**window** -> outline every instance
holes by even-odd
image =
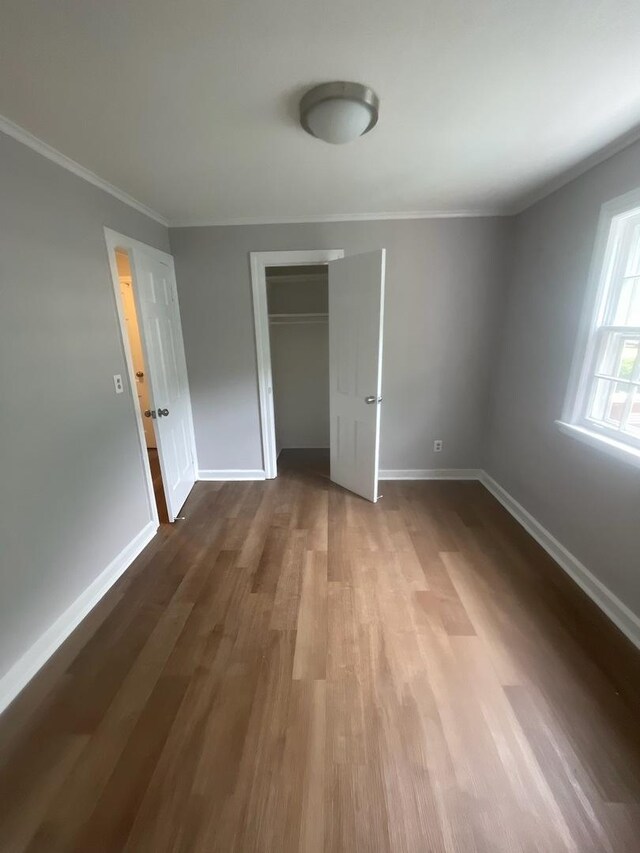
[[[637,195],[635,207],[613,213],[615,203],[605,208],[601,222],[600,251],[596,250],[595,260],[596,294],[590,301],[590,317],[577,354],[577,376],[569,392],[567,425],[634,452],[640,452],[640,206]]]
[[[620,439],[640,446],[640,309],[640,210],[633,215],[612,224],[609,240],[613,243],[611,270],[598,307],[592,332],[591,357],[586,367],[587,372],[581,409],[585,424],[605,431]]]

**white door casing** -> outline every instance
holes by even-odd
[[[329,319],[331,480],[374,503],[378,498],[378,466],[380,426],[383,319],[385,266],[385,249],[329,262]]]
[[[149,519],[157,528],[159,521],[158,512],[144,430],[144,418],[140,409],[136,389],[135,369],[128,335],[123,302],[121,297],[117,254],[120,250],[128,254],[134,292],[136,288],[136,274],[134,252],[140,257],[141,252],[165,263],[170,268],[175,294],[175,281],[174,264],[172,256],[160,250],[105,227],[104,232],[120,336],[129,379],[128,387],[136,429],[138,434],[141,466],[146,485]],[[177,336],[179,343],[179,351],[184,370],[184,384],[189,395],[178,303],[176,299],[175,305]],[[188,414],[191,450],[194,477],[197,471],[197,460],[191,408],[189,399]],[[147,378],[150,378],[150,367],[144,345],[145,332],[143,323],[139,321],[139,330],[143,345],[143,356],[147,369]],[[175,519],[167,500],[167,511],[170,521]],[[136,302],[137,318],[141,321],[140,307]],[[165,475],[163,470],[163,486]]]
[[[251,274],[258,378],[263,463],[266,480],[277,477],[277,460],[269,331],[269,322],[267,302],[266,273],[268,266],[295,266],[325,264],[344,256],[344,249],[321,249],[319,250],[302,250],[255,252],[250,253]]]

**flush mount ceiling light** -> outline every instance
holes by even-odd
[[[303,96],[300,103],[300,119],[302,126],[309,134],[332,144],[343,144],[349,142],[370,131],[377,124],[379,107],[379,98],[371,88],[358,83],[339,81],[324,84],[314,87]]]

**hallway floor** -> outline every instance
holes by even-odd
[[[286,454],[279,462],[280,477],[269,482],[197,483],[184,509],[185,521],[161,527],[158,536],[0,720],[4,764],[0,776],[0,851],[20,851],[195,851],[229,853],[309,851],[418,851],[474,853],[637,851],[640,828],[640,657],[478,482],[384,482],[384,498],[374,506],[329,483],[322,456]]]
[[[147,448],[152,478],[154,494],[160,523],[165,524],[169,523],[169,519],[167,509],[159,457],[157,448]]]

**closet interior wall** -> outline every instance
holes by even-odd
[[[327,448],[329,444],[329,374],[328,279],[326,266],[312,267],[274,267],[267,271],[267,290],[277,451],[294,448]]]

